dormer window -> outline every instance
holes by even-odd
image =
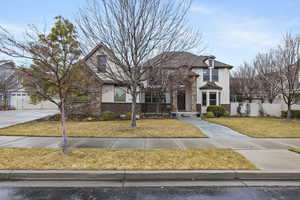
[[[98,55],[97,58],[97,67],[99,72],[106,72],[107,60],[107,56],[105,55]]]
[[[209,59],[208,62],[209,67],[214,67],[214,59]]]

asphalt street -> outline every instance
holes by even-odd
[[[119,188],[114,187],[112,188],[4,188],[0,189],[0,199],[3,200],[184,200],[258,200],[300,200],[300,187],[149,187],[143,188],[139,187]]]

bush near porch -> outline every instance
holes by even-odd
[[[255,117],[227,117],[225,118],[206,118],[207,121],[223,125],[233,129],[241,133],[252,137],[261,138],[300,138],[300,120],[296,119],[292,120],[283,119],[279,118]]]
[[[110,121],[88,122],[67,122],[68,136],[73,137],[97,137],[110,138],[108,137],[116,138],[120,137],[129,138],[173,138],[196,138],[207,137],[197,128],[190,124],[174,119],[144,119],[137,122],[138,127],[135,129],[130,128],[130,121],[126,120],[120,121]],[[49,122],[33,122],[14,126],[2,129],[0,129],[0,135],[19,136],[60,136],[60,123],[56,121]]]
[[[207,112],[212,112],[215,117],[220,117],[224,116],[226,112],[226,108],[222,106],[208,106],[207,108]]]

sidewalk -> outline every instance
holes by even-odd
[[[174,148],[229,148],[235,150],[285,150],[291,147],[300,148],[300,139],[259,139],[255,138],[239,139],[228,139],[206,138],[77,138],[70,138],[69,139],[71,147],[76,148],[107,148],[120,149],[125,148],[142,149],[165,148],[171,149]],[[59,148],[62,138],[60,137],[39,137],[17,136],[0,136],[0,147],[22,147],[29,148],[34,147]]]

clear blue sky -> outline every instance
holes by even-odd
[[[203,34],[203,41],[207,47],[204,54],[212,54],[216,56],[218,60],[237,66],[243,63],[243,61],[249,61],[255,56],[257,52],[264,51],[277,45],[286,31],[290,31],[294,34],[300,34],[300,0],[204,0],[194,0],[189,16],[190,23],[195,27],[201,30]],[[73,21],[79,8],[85,5],[85,0],[10,0],[1,2],[0,24],[16,34],[21,34],[28,24],[35,24],[39,26],[46,24],[50,27],[54,16],[61,15]],[[4,57],[0,55],[0,59]]]

